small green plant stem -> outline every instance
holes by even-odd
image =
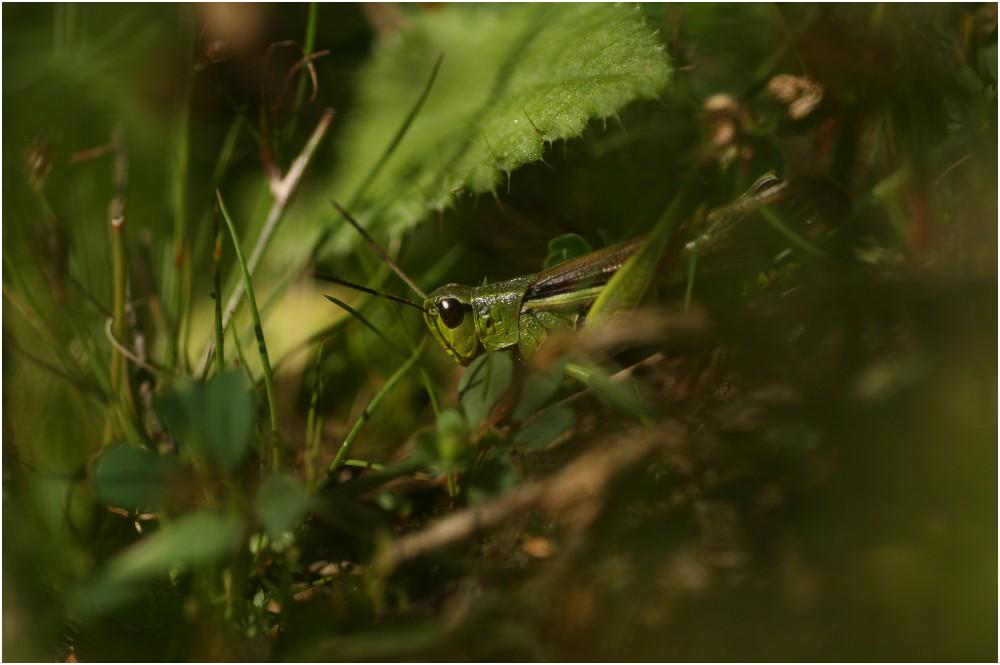
[[[272,185],[274,200],[248,261],[243,262],[244,271],[252,275],[263,255],[296,190],[309,163],[333,121],[334,113],[333,109],[327,109],[324,113],[302,151],[294,161],[281,181]],[[242,299],[246,281],[238,282],[229,298],[223,311],[223,329],[227,329]],[[214,340],[207,345],[200,362],[202,369],[209,363],[214,344]]]
[[[243,349],[241,342],[235,328],[231,329],[233,341],[233,345],[236,351],[238,361],[251,386],[256,384],[256,383],[250,371]]]
[[[358,187],[349,201],[349,206],[357,205],[368,188],[377,177],[407,133],[410,127],[422,108],[433,86],[441,66],[444,56],[442,52],[436,60],[433,66],[429,77],[423,90],[381,155],[364,180]]]
[[[421,340],[407,360],[385,383],[372,397],[346,436],[329,468],[329,473],[333,474],[345,461],[355,440],[383,398],[416,363],[420,356],[426,342],[426,337]]]
[[[326,339],[321,339],[317,347],[316,358],[314,366],[315,380],[307,416],[305,440],[305,461],[307,484],[309,488],[313,487],[315,480],[315,464],[319,452],[320,434],[316,416],[319,398],[323,388],[323,383],[321,373],[321,366]]]
[[[272,471],[277,471],[279,464],[279,452],[276,443],[278,432],[278,425],[277,404],[271,367],[269,361],[267,349],[252,284],[250,273],[239,242],[237,232],[223,200],[221,193],[217,189],[216,194],[220,211],[231,235],[237,260],[241,268],[243,276],[243,283],[251,316],[253,320],[263,372],[270,417],[271,435],[268,440],[267,450],[272,458]]]
[[[190,136],[189,126],[190,118],[190,79],[185,86],[181,107],[181,113],[175,131],[176,150],[172,172],[171,195],[174,218],[173,244],[168,268],[165,275],[164,286],[165,300],[172,309],[172,316],[175,327],[168,341],[166,365],[170,366],[176,363],[182,369],[186,363],[186,354],[183,344],[187,322],[186,306],[191,302],[186,292],[191,286],[190,246],[187,209],[187,186],[189,162]]]
[[[115,339],[121,340],[125,338],[127,286],[127,273],[124,240],[124,190],[126,185],[127,167],[121,130],[116,128],[111,136],[114,149],[113,182],[115,191],[111,201],[110,226],[110,240],[112,257],[113,283],[112,332]],[[127,417],[126,408],[131,399],[126,358],[120,349],[113,345],[111,350],[110,377],[111,398],[116,403],[111,406],[105,428],[104,439],[105,445],[113,442],[123,429],[124,421],[115,425],[115,412],[123,420]]]
[[[397,478],[415,473],[425,468],[425,463],[415,456],[411,456],[381,468],[372,467],[371,472],[353,479],[342,486],[345,491],[356,496],[362,494],[393,480]],[[355,466],[345,461],[345,466]]]
[[[343,466],[368,469],[375,471],[381,471],[386,468],[384,465],[370,461],[354,459],[348,459],[344,461]]]
[[[383,168],[404,138],[428,97],[436,79],[444,56],[443,52],[438,57],[432,68],[430,75],[423,90],[376,162],[369,171],[362,182],[355,190],[353,194],[348,200],[347,209],[350,210],[356,207],[373,181],[377,178]],[[333,236],[332,229],[334,225],[330,224],[315,242],[310,253],[311,260],[317,258]]]
[[[215,318],[214,319],[215,345],[214,356],[215,360],[214,364],[217,372],[222,372],[225,366],[224,353],[224,333],[222,325],[221,282],[221,271],[220,267],[223,247],[223,229],[217,220],[216,225],[215,241],[213,249],[212,260],[213,293]]]
[[[46,345],[51,350],[62,366],[62,370],[69,375],[78,375],[82,374],[80,366],[67,352],[64,344],[57,342],[49,326],[41,317],[38,306],[18,272],[14,263],[5,251],[3,255],[4,265],[10,273],[10,278],[5,277],[2,288],[4,298],[21,314],[24,319],[39,335],[38,339]],[[95,372],[95,378],[105,393],[110,393],[110,385],[105,374]],[[23,302],[15,292],[15,288],[23,294]]]
[[[214,335],[214,346],[218,351],[214,352],[215,361],[214,366],[217,372],[225,367],[223,347],[224,337],[224,330],[221,325],[221,303],[222,297],[221,262],[224,232],[216,216],[215,225],[215,242],[213,247],[212,264],[213,295],[215,312]],[[237,115],[230,126],[212,172],[211,182],[212,190],[218,189],[232,159],[243,125],[243,115]],[[208,225],[211,208],[207,208],[202,219],[202,225]],[[202,369],[202,380],[206,379],[211,365],[206,364]],[[187,348],[187,340],[183,348]]]
[[[694,282],[696,273],[697,259],[697,245],[693,245],[689,256],[687,276],[683,308],[686,313],[689,310],[692,298]]]
[[[334,296],[326,295],[325,297],[331,302],[340,307],[356,318],[364,325],[372,331],[393,351],[403,356],[407,354],[401,349],[359,312]],[[436,391],[426,370],[421,367],[420,372],[421,380],[429,397],[435,415],[440,415],[440,402]],[[401,325],[406,325],[398,309],[394,311]],[[411,352],[416,348],[408,337],[407,343]]]
[[[308,67],[303,67],[299,75],[288,126],[287,133],[288,138],[294,137],[300,112],[305,99],[309,76]],[[315,39],[317,23],[317,2],[310,2],[309,4],[302,58],[307,63],[315,46]]]
[[[648,289],[650,281],[663,254],[679,223],[683,204],[693,179],[690,173],[681,183],[677,193],[666,210],[640,246],[626,261],[602,289],[586,315],[586,324],[591,325],[606,322],[617,312],[626,312],[636,307]]]
[[[830,257],[819,247],[814,244],[794,231],[786,225],[779,214],[772,207],[765,205],[759,205],[758,210],[767,222],[779,233],[797,247],[812,257],[824,261],[831,261]]]

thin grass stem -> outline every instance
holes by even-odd
[[[302,108],[308,83],[309,73],[308,66],[303,66],[300,74],[296,89],[287,134],[288,138],[294,137],[299,114]],[[315,39],[317,23],[317,2],[310,2],[309,4],[302,58],[307,64],[315,46]]]
[[[244,288],[257,339],[268,404],[271,429],[271,435],[268,440],[266,453],[270,453],[272,460],[272,471],[277,471],[279,463],[276,441],[278,434],[278,423],[277,404],[273,377],[252,283],[250,271],[242,251],[235,226],[229,214],[220,191],[216,191],[220,211],[230,233],[236,257],[242,271]]]
[[[239,336],[234,328],[231,330],[238,361],[242,368],[247,379],[251,386],[255,386],[256,382],[250,371]]]
[[[693,288],[696,274],[697,256],[697,245],[694,244],[689,255],[687,276],[684,300],[683,311],[685,312],[689,311],[693,293]]]
[[[56,366],[41,358],[35,356],[22,348],[12,340],[6,340],[4,344],[9,343],[12,350],[43,370],[55,376],[64,380],[83,394],[88,395],[105,404],[109,396],[97,385],[89,383],[84,379],[74,376],[65,370]]]
[[[356,318],[366,327],[370,330],[394,352],[402,356],[406,355],[404,351],[394,343],[390,339],[359,312],[339,299],[333,296],[325,295],[324,297]]]
[[[172,308],[173,330],[168,339],[166,364],[171,365],[179,362],[182,368],[185,362],[183,346],[187,314],[185,310],[185,284],[190,287],[190,276],[185,273],[190,268],[187,204],[187,187],[189,160],[190,136],[189,126],[190,116],[190,79],[184,89],[180,114],[175,132],[175,152],[172,173],[171,200],[174,216],[173,243],[169,258],[170,262],[164,275],[164,301]]]
[[[253,274],[277,227],[284,214],[291,199],[297,189],[305,170],[329,128],[334,116],[334,110],[327,108],[302,151],[294,161],[281,181],[274,188],[274,201],[245,267],[249,274]],[[223,311],[223,329],[228,328],[243,296],[244,282],[238,282],[235,287]],[[199,364],[204,367],[209,363],[214,344],[214,340],[207,345]]]
[[[225,366],[224,351],[224,331],[222,325],[221,267],[220,267],[223,248],[223,228],[217,221],[214,247],[212,256],[213,260],[212,267],[214,312],[214,322],[215,344],[214,355],[216,372],[222,372]]]
[[[347,457],[353,443],[384,397],[417,362],[428,338],[424,337],[407,360],[385,383],[372,397],[346,436],[329,468],[329,474],[335,473]]]
[[[824,261],[829,261],[830,257],[821,249],[794,231],[786,225],[778,213],[772,207],[765,205],[759,205],[758,210],[767,222],[777,231],[793,244],[811,256]]]
[[[422,108],[434,84],[444,57],[443,53],[438,56],[432,69],[431,73],[423,90],[380,156],[361,183],[348,200],[347,208],[352,209],[356,207],[371,184],[378,176],[404,138],[413,122]],[[331,223],[316,241],[310,254],[311,260],[315,260],[319,255],[333,236]]]
[[[124,151],[123,138],[120,128],[115,128],[111,140],[114,150],[113,178],[114,190],[110,208],[110,236],[113,278],[113,298],[111,332],[112,337],[119,340],[124,339],[126,322],[127,274],[124,240],[124,192],[127,181],[127,163]],[[130,390],[128,379],[127,358],[119,346],[112,344],[110,371],[111,399],[124,406],[128,401],[126,393]],[[117,433],[113,424],[113,417],[109,414],[105,428],[104,445],[112,443]]]
[[[319,438],[316,431],[318,402],[323,389],[323,382],[321,372],[321,366],[326,339],[324,338],[318,343],[314,367],[315,379],[307,415],[305,445],[305,464],[308,487],[312,488],[315,480],[315,465],[319,450]]]
[[[356,206],[370,185],[378,176],[392,155],[407,133],[410,127],[422,108],[435,82],[445,54],[441,53],[436,60],[432,68],[431,73],[423,90],[381,155],[370,171],[349,200],[348,208]]]

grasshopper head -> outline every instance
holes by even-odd
[[[448,284],[433,291],[424,302],[424,315],[427,326],[448,354],[462,365],[468,365],[481,351],[481,347],[476,331],[471,303],[472,299],[472,291],[470,287],[456,284]]]

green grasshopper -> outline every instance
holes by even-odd
[[[607,296],[610,289],[629,289],[633,291],[628,300],[635,303],[641,298],[669,237],[670,225],[662,222],[649,234],[572,259],[538,273],[476,286],[449,283],[426,294],[397,266],[362,227],[337,203],[332,204],[349,221],[375,251],[422,300],[422,305],[330,277],[326,279],[418,308],[422,311],[427,327],[446,352],[458,363],[466,366],[485,351],[516,350],[522,358],[528,358],[554,333],[573,329],[580,325],[598,299]],[[724,243],[735,224],[760,207],[777,203],[788,195],[788,183],[769,172],[757,180],[745,194],[732,203],[712,211],[705,217],[702,231],[681,249],[686,255],[695,255],[714,249]],[[631,261],[639,280],[615,284],[613,278]]]

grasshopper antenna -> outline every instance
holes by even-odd
[[[422,299],[426,299],[427,295],[387,254],[357,221],[342,207],[336,201],[330,200],[333,206],[354,228],[362,237],[379,257]]]
[[[317,273],[313,273],[313,278],[316,279],[333,283],[348,287],[355,290],[379,297],[410,306],[419,310],[424,311],[422,306],[410,300],[397,296],[372,289],[352,282],[328,275]]]

